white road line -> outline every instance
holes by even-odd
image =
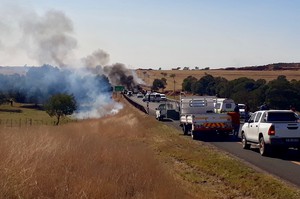
[[[291,161],[291,162],[300,166],[300,162],[295,161]]]

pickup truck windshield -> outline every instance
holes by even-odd
[[[268,115],[268,119],[266,119],[270,122],[283,121],[296,121],[297,119],[294,113],[286,112],[269,112]]]

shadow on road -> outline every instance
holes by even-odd
[[[164,119],[159,120],[162,122],[175,122],[171,119],[168,119],[164,118]]]
[[[278,150],[271,151],[270,154],[266,155],[270,158],[273,158],[280,159],[288,161],[300,161],[300,151],[296,149],[291,148],[282,151]],[[259,153],[259,149],[256,147],[251,147],[250,150],[254,152]]]
[[[236,137],[232,135],[225,135],[214,133],[201,133],[196,135],[196,139],[195,140],[206,142],[239,142],[242,140],[238,137]],[[192,136],[190,135],[183,135],[182,133],[182,136]]]

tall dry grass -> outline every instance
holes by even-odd
[[[153,153],[142,140],[147,132],[147,122],[145,122],[145,115],[131,112],[126,107],[119,114],[96,120],[90,120],[59,126],[35,126],[23,128],[9,128],[1,127],[0,132],[0,198],[124,198],[184,198],[189,197],[177,185],[167,169],[160,164]],[[146,123],[146,125],[139,125],[140,121]]]

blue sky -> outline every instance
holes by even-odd
[[[80,1],[38,0],[16,1],[0,0],[0,4],[3,8],[8,6],[10,9],[17,5],[23,9],[32,10],[42,15],[49,10],[59,10],[72,20],[74,28],[73,35],[76,39],[78,44],[73,53],[78,57],[87,56],[97,49],[101,49],[110,54],[110,63],[120,62],[131,68],[156,68],[168,69],[180,66],[217,68],[233,66],[238,67],[283,62],[300,62],[300,1],[294,0],[205,0],[188,0],[184,1],[174,0],[154,0],[150,1],[142,0],[90,0]],[[8,56],[12,53],[5,53],[5,48],[0,48],[0,65],[24,65],[25,61],[29,66],[37,63],[20,52],[12,58]]]

